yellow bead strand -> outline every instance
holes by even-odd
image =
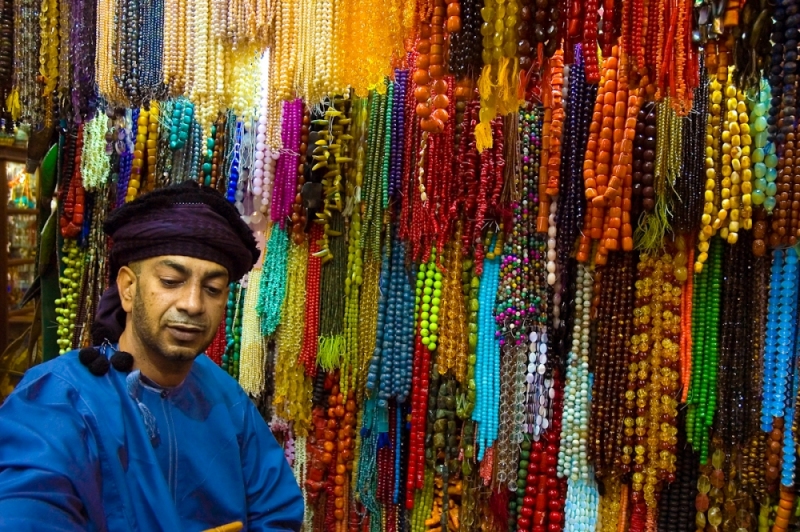
[[[600,501],[598,525],[597,532],[617,532],[621,505],[620,503],[621,491],[621,487],[619,479],[613,477],[606,481],[604,485],[605,489]]]
[[[272,152],[276,152],[282,148],[281,127],[281,119],[282,107],[281,100],[275,96],[276,93],[275,84],[278,78],[276,72],[280,68],[275,59],[276,53],[274,49],[268,49],[265,53],[268,64],[268,71],[262,83],[268,102],[266,115],[267,119],[267,144]]]
[[[141,187],[144,178],[142,173],[144,164],[145,148],[149,122],[149,112],[142,107],[137,122],[137,134],[135,139],[132,166],[132,171],[128,185],[125,201],[127,203],[133,201],[137,196]]]
[[[706,129],[705,158],[706,179],[704,195],[704,207],[701,222],[701,229],[698,235],[698,252],[694,267],[695,273],[701,273],[708,256],[710,238],[716,233],[714,222],[719,211],[718,206],[718,161],[720,161],[720,151],[721,123],[723,95],[718,73],[710,76],[710,102],[708,118]],[[724,73],[727,77],[727,68]]]
[[[737,152],[733,150],[732,139],[733,135],[730,130],[731,124],[737,122],[736,113],[736,90],[731,81],[731,75],[729,71],[727,82],[724,89],[724,106],[722,110],[722,123],[720,129],[720,169],[721,173],[719,206],[716,217],[713,223],[713,229],[719,232],[722,239],[727,239],[729,231],[728,224],[730,220],[728,216],[732,208],[732,184],[733,160]]]
[[[305,290],[308,250],[308,241],[298,245],[290,242],[287,261],[287,284],[281,323],[276,334],[275,395],[273,402],[277,414],[286,419],[307,427],[310,419],[310,407],[311,381],[305,377],[303,366],[299,364],[298,359],[302,345],[305,322],[305,305],[306,295]]]
[[[298,32],[295,22],[295,14],[299,0],[281,0],[276,15],[275,69],[278,77],[273,82],[274,98],[285,100],[293,96],[293,84],[295,77]]]
[[[224,50],[225,58],[224,62],[225,66],[224,84],[225,90],[225,101],[223,107],[230,109],[240,120],[248,120],[253,117],[254,112],[258,107],[260,91],[260,52],[256,43],[241,44],[238,49],[228,48]]]
[[[366,376],[370,360],[374,351],[376,343],[377,322],[379,299],[379,286],[381,263],[377,261],[367,261],[364,265],[364,271],[361,300],[359,311],[360,317],[358,325],[359,365],[360,369],[359,375]],[[364,397],[364,379],[359,379],[356,388],[358,397]]]
[[[149,118],[147,134],[145,159],[147,163],[147,179],[143,184],[144,190],[148,192],[154,190],[156,183],[157,160],[158,150],[158,144],[160,128],[159,118],[160,112],[160,103],[155,100],[150,102]]]
[[[752,184],[753,174],[751,157],[753,140],[750,134],[749,116],[746,96],[743,91],[737,90],[737,97],[739,101],[737,106],[742,149],[740,161],[741,173],[741,219],[740,224],[743,229],[748,230],[752,229]]]
[[[339,52],[336,63],[340,70],[341,81],[334,84],[340,86],[350,86],[358,96],[366,97],[369,90],[375,89],[384,94],[387,86],[382,82],[386,76],[391,77],[393,61],[404,55],[404,38],[410,34],[410,27],[405,25],[404,10],[408,3],[404,3],[399,0],[342,0],[338,12],[344,20],[340,31],[335,31],[336,39],[332,49]]]
[[[58,0],[42,0],[40,16],[41,42],[39,53],[40,74],[44,81],[42,91],[43,107],[45,111],[45,127],[52,127],[54,122],[53,109],[53,97],[58,85],[59,69],[59,9]]]
[[[439,334],[439,345],[437,350],[438,368],[440,375],[452,370],[458,382],[463,382],[466,377],[467,369],[468,338],[466,308],[462,288],[462,272],[461,229],[460,225],[451,241],[446,246],[444,263],[446,272],[444,281],[442,303],[440,313],[443,317]]]
[[[249,394],[256,396],[265,390],[265,374],[264,370],[266,353],[264,345],[264,340],[261,334],[261,322],[260,317],[256,309],[259,296],[259,290],[262,273],[262,268],[254,268],[249,274],[243,310],[239,365],[239,383],[243,390]]]
[[[107,101],[116,103],[120,100],[118,87],[114,81],[114,57],[116,32],[113,14],[117,11],[117,0],[98,0],[97,11],[97,42],[95,62],[96,76],[96,82],[100,93]]]

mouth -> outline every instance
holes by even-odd
[[[197,340],[205,331],[204,328],[185,325],[169,325],[167,328],[171,335],[177,340],[181,342],[189,342]]]

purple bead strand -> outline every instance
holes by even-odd
[[[391,153],[394,154],[390,161],[391,166],[388,193],[390,199],[395,197],[401,187],[402,175],[402,160],[404,133],[405,133],[404,114],[406,93],[408,84],[408,70],[398,70],[395,71],[395,84],[394,99],[392,109],[392,138]]]

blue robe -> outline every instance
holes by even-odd
[[[196,532],[240,520],[250,532],[299,530],[303,516],[302,494],[281,449],[250,399],[234,380],[204,355],[198,356],[185,382],[173,389],[160,389],[136,372],[127,375],[112,368],[105,376],[95,377],[81,364],[75,351],[30,369],[16,389],[0,408],[0,530],[29,531]],[[109,357],[113,348],[101,349]]]

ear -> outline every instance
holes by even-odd
[[[119,269],[116,281],[120,299],[123,310],[127,313],[132,312],[133,300],[136,294],[138,282],[137,274],[128,266],[124,266]]]

